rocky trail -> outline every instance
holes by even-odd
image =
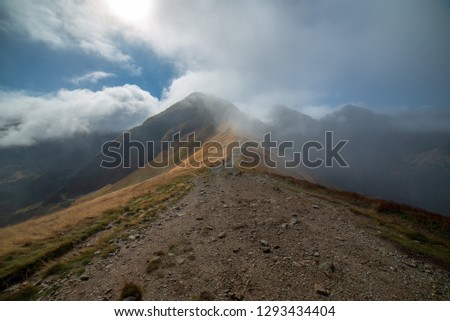
[[[115,252],[106,257],[97,254],[86,266],[82,275],[72,272],[44,277],[40,273],[28,282],[36,283],[40,290],[39,300],[120,300],[124,284],[131,281],[142,290],[142,300],[450,300],[450,273],[422,257],[408,255],[390,242],[382,239],[367,217],[357,215],[347,207],[314,196],[282,180],[263,174],[241,173],[232,169],[218,168],[192,178],[193,187],[177,204],[159,213],[147,227],[138,229],[129,228],[127,238],[116,238],[110,241],[116,246]],[[66,255],[75,255],[80,248],[92,246],[89,239]]]

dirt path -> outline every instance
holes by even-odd
[[[73,274],[63,278],[51,276],[39,284],[42,289],[57,285],[55,292],[42,296],[43,300],[118,300],[124,283],[133,282],[142,289],[144,300],[181,300],[204,299],[227,300],[422,300],[450,300],[450,276],[448,272],[421,259],[414,259],[401,252],[393,245],[377,236],[377,230],[372,228],[368,219],[354,214],[348,208],[290,189],[287,184],[265,175],[239,174],[233,170],[215,169],[193,179],[195,186],[176,206],[164,212],[146,229],[131,231],[127,240],[114,239],[119,251],[107,258],[95,257],[81,277]]]

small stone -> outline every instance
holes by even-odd
[[[289,225],[292,226],[293,226],[299,223],[298,219],[294,218],[293,217],[290,221]]]
[[[263,253],[267,253],[266,254],[271,252],[271,248],[268,246],[263,246],[262,249]]]
[[[234,248],[233,251],[233,253],[238,253],[240,250],[240,248]]]
[[[196,219],[200,221],[201,220],[203,220],[203,217],[201,216],[197,216]]]
[[[226,234],[227,233],[223,232],[218,235],[218,236],[220,239],[225,238]]]
[[[314,254],[312,254],[316,257],[319,257],[320,255],[320,253],[318,252],[314,252]]]
[[[177,258],[176,261],[177,264],[181,265],[185,263],[185,259],[183,258]]]
[[[315,209],[319,209],[319,207],[320,206],[316,205],[311,206]]]
[[[405,264],[413,268],[417,268],[417,265],[415,261],[411,260],[412,261],[407,261]]]
[[[88,276],[84,274],[80,276],[80,281],[85,281],[89,280],[89,276]]]
[[[261,241],[260,239],[260,244],[263,246],[268,246],[268,242],[267,241],[262,239]]]
[[[331,277],[332,273],[334,273],[336,270],[336,268],[334,264],[330,262],[323,262],[319,267],[319,268],[326,276]]]
[[[326,289],[321,285],[316,283],[314,286],[315,292],[320,295],[327,296],[331,295],[330,294],[330,291],[327,289]]]

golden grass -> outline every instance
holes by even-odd
[[[0,228],[0,257],[2,257],[20,246],[53,237],[64,232],[74,226],[81,223],[90,221],[101,216],[105,211],[110,210],[127,203],[132,199],[146,193],[149,193],[157,187],[187,173],[183,172],[173,172],[155,177],[149,180],[99,197],[92,200],[77,203],[71,207],[51,214],[26,221],[12,226]]]
[[[110,222],[117,221],[121,223],[114,228],[114,234],[125,233],[128,226],[140,226],[143,222],[143,216],[135,214],[144,212],[148,215],[152,215],[158,210],[164,209],[166,200],[170,202],[179,198],[190,188],[190,184],[180,183],[179,179],[206,170],[203,161],[200,168],[194,168],[190,166],[180,166],[158,169],[147,168],[143,170],[136,171],[122,180],[78,199],[68,208],[12,226],[0,228],[0,287],[4,287],[21,280],[46,265],[49,274],[65,270],[67,264],[75,267],[79,262],[67,262],[61,266],[56,262],[49,263],[73,248],[78,243],[104,229]],[[211,138],[224,144],[231,140],[237,141],[237,137],[231,134],[231,130],[224,130],[223,133]],[[203,158],[202,149],[195,154]],[[93,253],[85,253],[86,259]],[[174,155],[168,155],[172,160]]]
[[[113,221],[120,223],[113,228],[114,232],[109,236],[126,232],[127,227],[144,225],[143,216],[137,213],[152,215],[158,210],[164,209],[166,200],[170,202],[179,198],[190,188],[190,184],[176,183],[177,178],[187,177],[192,174],[203,172],[208,164],[205,159],[202,148],[190,157],[200,160],[200,167],[184,166],[187,162],[183,162],[177,166],[172,165],[168,168],[156,169],[149,167],[134,172],[115,184],[106,186],[99,190],[79,198],[69,208],[61,210],[8,227],[0,228],[0,287],[4,288],[25,278],[45,266],[49,274],[63,272],[68,268],[72,268],[87,260],[93,255],[93,251],[82,253],[81,259],[73,262],[66,262],[52,261],[70,250],[78,243],[104,229]],[[237,137],[232,132],[230,128],[223,128],[220,134],[210,138],[224,145],[231,141],[238,141]],[[108,247],[100,244],[102,251]],[[167,156],[167,152],[163,153],[159,157]],[[169,159],[173,161],[173,155],[168,155]],[[175,182],[175,186],[171,186],[170,182]]]
[[[111,202],[106,206],[95,204],[91,201],[76,206],[79,207],[88,204],[98,206],[93,206],[89,216],[83,215],[78,221],[65,217],[72,211],[65,211],[58,216],[57,213],[35,220],[33,227],[43,224],[41,234],[36,233],[28,236],[23,236],[12,233],[10,235],[15,236],[16,243],[9,244],[8,251],[2,249],[4,254],[0,258],[0,289],[4,289],[12,284],[22,281],[35,272],[46,266],[46,274],[62,273],[70,269],[76,268],[83,269],[82,265],[90,260],[95,251],[99,250],[105,258],[110,252],[115,252],[115,245],[107,242],[116,237],[127,237],[127,229],[131,226],[138,228],[148,225],[149,218],[154,216],[158,211],[163,210],[178,200],[189,190],[192,185],[188,180],[192,175],[193,171],[186,175],[168,174],[161,178],[133,186],[120,193],[113,193],[107,197],[101,197],[102,200]],[[108,231],[97,239],[95,245],[86,250],[83,249],[77,252],[77,256],[68,261],[53,261],[72,249],[77,244],[103,230],[109,227]],[[17,226],[8,228],[9,231],[19,233],[29,224],[24,223]],[[52,229],[48,227],[50,221],[59,223],[51,225]],[[57,230],[53,229],[55,225],[63,230]],[[110,205],[119,202],[119,206]]]

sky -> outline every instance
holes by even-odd
[[[201,0],[188,1],[104,0],[77,1],[27,0],[0,0],[0,146],[31,145],[41,140],[72,135],[79,132],[123,130],[142,123],[145,119],[195,91],[206,92],[231,101],[245,111],[258,116],[267,108],[277,105],[285,105],[317,117],[350,103],[381,112],[397,112],[414,111],[430,113],[450,111],[450,2],[437,0],[357,1],[288,0],[284,1],[248,0],[211,1]]]

